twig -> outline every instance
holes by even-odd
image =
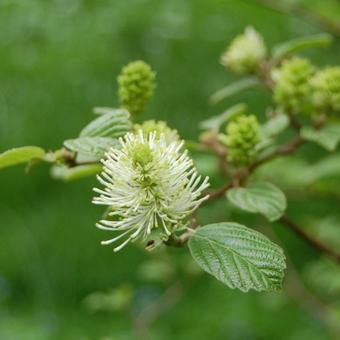
[[[228,174],[229,175],[225,166],[226,156],[227,156],[226,149],[223,145],[220,144],[218,140],[217,135],[213,134],[212,134],[202,139],[200,144],[202,149],[205,149],[205,151],[209,151],[213,153],[217,158],[218,164],[218,168],[222,177],[228,178]]]
[[[224,186],[217,190],[210,193],[209,192],[209,197],[207,201],[204,202],[209,202],[210,200],[214,200],[214,199],[222,197],[229,189],[233,187],[233,183],[228,183],[228,184]]]
[[[325,304],[323,300],[307,288],[301,279],[300,275],[297,272],[292,261],[286,251],[285,253],[286,257],[287,267],[285,275],[284,285],[284,289],[288,296],[294,300],[298,303],[308,312],[312,314],[314,318],[315,318],[324,324],[327,328],[329,333],[335,337],[333,338],[339,338],[340,334],[340,327],[333,323],[329,322],[331,314],[330,308]],[[284,248],[284,245],[278,237],[272,228],[266,228],[263,233],[268,235],[272,239],[273,239]]]
[[[219,198],[225,195],[228,190],[239,184],[243,182],[260,166],[265,163],[278,157],[288,155],[294,153],[299,147],[305,143],[305,140],[299,136],[298,136],[289,143],[277,149],[272,153],[255,162],[246,169],[246,171],[241,172],[234,177],[231,182],[227,184],[219,189],[209,194],[209,198],[206,202]],[[340,253],[337,252],[321,242],[315,239],[308,234],[295,223],[288,218],[289,217],[283,216],[279,221],[283,224],[287,226],[303,239],[316,249],[321,252],[326,254],[331,257],[335,260],[340,263]],[[186,234],[184,240],[180,239],[175,241],[179,246],[183,245],[182,241],[187,242],[188,238],[190,238],[191,234]]]
[[[253,163],[249,168],[250,173],[254,171],[257,167],[265,163],[278,157],[288,155],[294,153],[299,147],[305,143],[305,140],[301,137],[299,136],[286,145],[280,147],[274,151],[272,153]]]
[[[237,185],[241,184],[260,166],[265,163],[278,157],[288,155],[294,153],[301,145],[305,143],[305,142],[301,137],[297,137],[286,145],[282,146],[274,151],[270,154],[256,161],[252,164],[246,169],[234,176],[233,180],[229,183],[217,190],[209,193],[209,198],[206,202],[222,197],[228,190]]]
[[[290,121],[290,123],[291,127],[299,132],[300,132],[300,131],[302,127],[302,125],[293,115],[289,115]]]
[[[320,252],[324,253],[335,260],[335,261],[340,263],[340,253],[338,253],[334,250],[330,248],[319,240],[315,239],[307,233],[300,227],[286,216],[283,216],[279,221],[293,231],[306,242],[312,246],[314,248]]]
[[[196,211],[195,211],[191,214],[190,223],[190,228],[187,229],[184,233],[179,236],[173,235],[175,234],[170,235],[168,240],[163,242],[165,244],[169,246],[178,247],[183,247],[188,241],[194,232],[199,226],[197,220]]]

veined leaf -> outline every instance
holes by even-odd
[[[117,110],[119,109],[115,109],[110,107],[94,107],[93,109],[93,113],[96,115],[104,115],[110,113],[111,113],[116,110]]]
[[[219,115],[214,116],[206,120],[202,121],[199,125],[201,129],[207,130],[211,130],[215,132],[218,132],[223,124],[240,114],[244,113],[245,110],[246,112],[247,107],[245,104],[241,103],[235,105],[231,107],[226,111]]]
[[[301,129],[301,136],[306,140],[314,142],[318,144],[324,148],[329,151],[334,151],[340,141],[340,123],[329,123],[321,129],[317,130],[311,127],[306,126]]]
[[[70,168],[66,166],[62,166],[56,165],[51,168],[51,176],[56,179],[59,179],[63,181],[68,182],[97,174],[102,170],[102,168],[100,164],[90,164],[88,165],[81,165],[74,167]]]
[[[272,242],[266,237],[258,232],[236,223],[218,223],[208,225],[197,230],[192,236],[189,241],[189,248],[192,255],[195,260],[201,268],[218,279],[232,289],[236,288],[246,292],[252,289],[259,291],[273,291],[281,289],[285,266],[285,257],[281,248]]]
[[[278,114],[272,118],[267,121],[262,127],[262,133],[267,137],[272,137],[277,135],[284,131],[289,125],[289,118],[284,114]]]
[[[129,119],[130,115],[127,110],[121,109],[96,108],[96,112],[101,112],[102,114],[97,118],[88,124],[80,133],[80,137],[108,137],[117,138],[123,135],[131,129],[131,123]]]
[[[228,190],[227,195],[228,200],[235,205],[243,210],[253,213],[259,213],[263,215],[270,221],[274,221],[280,218],[284,212],[286,208],[286,200],[285,196],[282,191],[271,183],[262,182],[252,184],[245,188],[241,187],[235,188]]]
[[[278,45],[273,48],[273,57],[276,59],[281,59],[287,57],[287,56],[300,51],[304,49],[311,48],[315,48],[326,47],[330,45],[333,39],[331,35],[327,34],[319,34],[295,39],[282,43]]]
[[[249,78],[244,78],[230,84],[217,91],[212,95],[211,94],[210,101],[211,103],[215,104],[229,97],[241,92],[255,87],[261,84],[257,77],[247,77]]]
[[[105,137],[81,137],[76,139],[72,139],[64,141],[64,146],[71,151],[92,156],[95,156],[101,158],[109,148],[113,147],[114,148],[119,148],[120,144],[118,140],[113,138]]]
[[[25,147],[14,148],[6,151],[0,154],[0,168],[3,168],[23,163],[26,163],[32,160],[37,159],[43,159],[45,152],[42,148],[35,146],[23,146]]]

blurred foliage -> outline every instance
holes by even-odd
[[[122,65],[132,60],[144,59],[156,69],[158,86],[155,98],[142,118],[166,119],[182,136],[193,139],[198,133],[198,122],[218,114],[237,102],[247,101],[252,112],[263,120],[265,107],[269,102],[269,96],[256,90],[248,91],[211,108],[207,99],[215,90],[228,84],[232,78],[217,61],[230,39],[250,24],[261,32],[270,45],[288,39],[329,30],[327,26],[313,18],[271,10],[255,1],[189,0],[127,0],[123,1],[105,0],[1,0],[0,5],[0,151],[23,145],[40,145],[52,149],[60,146],[62,140],[76,136],[80,127],[92,118],[91,108],[97,106],[113,106],[118,105],[116,77]],[[25,175],[22,167],[3,170],[0,179],[1,246],[0,251],[0,339],[131,339],[135,333],[135,318],[145,312],[148,305],[157,304],[159,313],[150,325],[151,339],[325,339],[336,338],[326,323],[289,294],[244,294],[229,290],[200,272],[183,251],[170,249],[168,256],[176,261],[167,261],[162,253],[148,254],[133,246],[129,252],[113,254],[110,249],[99,246],[103,235],[93,227],[100,209],[90,204],[94,180],[88,179],[67,185],[50,180],[47,167],[42,166]],[[285,182],[289,198],[289,213],[310,227],[310,232],[317,233],[326,228],[323,222],[315,230],[310,216],[320,221],[330,216],[334,222],[339,220],[339,188],[338,161],[315,161],[327,153],[316,145],[302,150],[307,159],[305,164],[297,155],[293,164],[288,167],[285,159],[276,162],[257,175],[267,179],[273,177],[273,183]],[[298,269],[308,270],[307,265],[319,260],[319,255],[278,224],[274,231],[285,246],[291,260]],[[340,17],[340,6],[337,0],[285,1],[288,5],[300,5],[336,25]],[[251,215],[241,216],[225,202],[219,202],[209,210],[209,222],[235,218],[251,226],[263,225],[263,219]],[[340,50],[339,39],[327,52],[312,50],[305,53],[316,65],[337,63]],[[338,283],[324,282],[319,290],[307,274],[302,279],[321,296],[338,290]],[[220,185],[221,179],[214,174],[206,155],[196,154],[198,166],[212,177],[212,185]],[[166,308],[158,303],[169,290],[175,299],[166,299]],[[324,180],[316,187],[312,181],[318,170]],[[204,207],[199,217],[202,223],[208,220],[207,211]],[[157,261],[157,272],[151,272],[148,265],[150,261]],[[315,267],[313,277],[330,268]],[[339,238],[339,233],[334,229],[331,238]],[[313,199],[306,202],[307,193],[313,193]],[[334,315],[339,315],[339,308],[334,304]],[[95,307],[95,313],[87,308],[88,304]]]

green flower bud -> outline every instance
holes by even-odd
[[[221,64],[229,68],[236,73],[254,73],[258,68],[260,64],[264,59],[267,51],[263,38],[256,30],[251,27],[246,27],[244,34],[240,35],[233,39],[229,46],[227,50],[221,57]]]
[[[138,133],[139,130],[142,130],[144,136],[148,136],[150,132],[156,132],[158,137],[160,134],[164,134],[166,142],[169,144],[176,141],[177,142],[180,138],[178,133],[177,130],[169,128],[165,121],[161,121],[150,120],[146,121],[141,124],[134,124],[134,133]]]
[[[145,167],[148,163],[152,162],[153,158],[152,153],[150,147],[146,144],[136,144],[133,150],[132,157],[133,162],[136,164],[138,164],[143,167],[144,165]]]
[[[260,126],[256,117],[257,116],[252,115],[248,116],[243,115],[239,116],[229,123],[226,128],[226,135],[221,135],[220,138],[221,142],[227,146],[227,158],[229,162],[238,165],[248,165],[256,156],[257,152],[256,147],[260,141]]]
[[[306,59],[296,57],[289,60],[284,61],[280,68],[275,70],[272,75],[275,84],[274,91],[274,99],[279,106],[286,112],[291,114],[306,113],[306,114],[311,113],[312,109],[310,98],[312,91],[310,80],[315,71],[314,66]]]
[[[125,66],[118,77],[118,83],[119,87],[118,92],[120,100],[122,107],[126,108],[131,114],[137,114],[143,111],[148,100],[153,96],[155,87],[155,73],[148,64],[143,61],[134,61]]]
[[[316,73],[311,82],[313,89],[312,101],[316,108],[319,113],[330,115],[335,113],[340,114],[340,67],[338,66],[336,67],[329,67],[323,70]]]

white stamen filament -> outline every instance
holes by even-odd
[[[98,178],[99,183],[103,185],[103,189],[93,189],[99,195],[93,199],[93,203],[110,206],[110,220],[102,220],[95,225],[100,229],[121,232],[118,236],[102,242],[103,245],[109,245],[126,238],[122,243],[114,248],[115,253],[137,239],[146,239],[153,229],[161,227],[160,232],[168,236],[181,225],[182,221],[198,207],[208,196],[201,197],[202,192],[209,186],[208,176],[202,181],[186,152],[181,152],[184,142],[173,141],[168,145],[163,134],[159,136],[154,133],[149,133],[146,137],[140,130],[138,134],[129,133],[125,137],[120,139],[121,150],[110,149],[102,162],[103,166],[103,172]],[[142,144],[146,145],[150,151],[150,161],[145,164],[136,164],[133,158],[135,147]]]

